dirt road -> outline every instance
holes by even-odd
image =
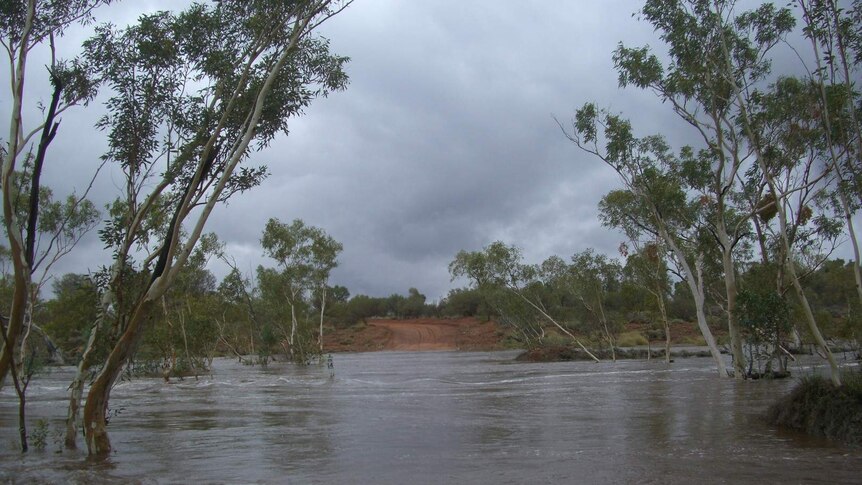
[[[391,333],[385,345],[387,350],[411,350],[415,351],[436,350],[456,350],[460,329],[457,323],[428,322],[420,320],[414,321],[378,321],[369,323],[369,325],[388,329]]]
[[[501,348],[500,344],[503,334],[495,322],[481,321],[471,317],[438,319],[426,318],[402,320],[386,319],[369,319],[368,323],[349,328],[334,330],[325,336],[325,348],[329,351],[361,351],[397,350],[420,351],[449,350],[492,350]]]

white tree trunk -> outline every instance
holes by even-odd
[[[319,344],[319,349],[322,355],[324,349],[323,345],[324,325],[324,315],[326,303],[326,285],[324,284],[321,289],[321,307],[320,311],[319,332],[318,342]]]
[[[728,375],[723,357],[718,349],[717,344],[707,323],[704,310],[705,297],[702,284],[702,255],[698,257],[695,263],[697,274],[695,275],[685,257],[685,255],[663,227],[660,232],[661,236],[667,243],[673,254],[683,271],[685,280],[693,296],[695,302],[697,321],[698,326],[715,362],[718,373],[720,377],[728,377]]]

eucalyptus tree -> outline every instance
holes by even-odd
[[[609,295],[619,292],[619,285],[622,269],[617,261],[608,258],[604,255],[596,253],[591,249],[572,255],[570,264],[555,256],[544,261],[540,268],[543,280],[547,286],[551,287],[574,300],[573,303],[583,309],[584,320],[593,331],[591,333],[599,335],[607,344],[611,354],[612,360],[616,361],[616,338],[620,326],[609,312]]]
[[[302,308],[311,308],[315,294],[319,309],[318,351],[323,352],[323,331],[327,286],[331,271],[337,266],[337,256],[344,247],[319,228],[307,225],[298,218],[288,225],[272,217],[267,223],[262,236],[261,243],[265,255],[275,260],[281,272],[259,268],[258,275],[261,288],[268,287],[272,293],[285,301],[289,307],[290,331],[284,333],[289,346],[290,355],[301,361],[306,361],[304,346],[297,338],[297,333],[300,329],[299,319]]]
[[[692,127],[703,143],[704,149],[689,151],[683,173],[690,189],[702,192],[709,206],[708,227],[720,249],[725,283],[725,308],[734,361],[735,377],[743,378],[745,365],[736,311],[737,273],[735,251],[746,233],[750,214],[733,210],[733,195],[739,191],[740,176],[752,162],[754,151],[739,128],[740,105],[734,101],[735,85],[748,88],[764,81],[770,73],[770,52],[794,26],[794,17],[788,9],[777,9],[767,2],[754,10],[735,14],[735,0],[647,0],[641,11],[642,17],[654,26],[668,49],[668,61],[665,66],[648,47],[633,48],[620,45],[613,55],[621,87],[631,85],[652,91],[679,116]]]
[[[153,329],[143,340],[144,347],[155,343],[160,347],[163,364],[163,377],[167,381],[176,369],[178,349],[181,354],[180,363],[196,377],[210,365],[219,339],[217,319],[216,290],[216,280],[212,273],[206,269],[209,259],[221,251],[222,247],[214,233],[203,235],[203,237],[174,283],[160,299],[162,313],[154,315]]]
[[[764,241],[769,239],[771,249],[765,249],[780,263],[788,257],[782,242],[781,224],[775,229],[776,215],[786,214],[785,226],[787,239],[795,254],[800,256],[793,264],[798,264],[804,258],[815,261],[811,269],[815,269],[834,249],[841,231],[841,215],[835,215],[835,198],[842,190],[842,184],[837,183],[840,176],[831,162],[827,139],[824,135],[819,107],[819,87],[808,80],[787,77],[779,79],[766,90],[753,92],[746,117],[760,151],[762,160],[750,171],[755,175],[749,178],[769,190],[756,204],[759,225],[769,234],[763,234]],[[779,293],[784,291],[783,265],[778,266]]]
[[[819,260],[809,266],[812,271],[829,255],[821,256],[820,244],[825,242],[833,246],[840,229],[827,215],[812,216],[813,210],[809,203],[819,195],[823,194],[821,182],[829,173],[816,174],[816,157],[806,157],[802,159],[789,158],[774,146],[759,145],[764,140],[754,127],[757,122],[748,113],[745,121],[749,134],[757,146],[758,156],[758,167],[766,182],[774,205],[777,224],[774,237],[779,251],[777,262],[782,271],[778,285],[783,284],[785,277],[795,291],[796,295],[802,306],[803,314],[810,333],[830,365],[832,380],[836,386],[840,385],[840,372],[836,361],[818,325],[803,286],[798,267],[803,257],[812,256]]]
[[[581,149],[597,157],[616,171],[625,189],[612,191],[604,196],[599,205],[602,222],[605,226],[620,228],[631,241],[659,238],[666,244],[682,279],[686,282],[694,298],[698,326],[710,350],[720,376],[727,376],[723,358],[707,322],[704,308],[706,296],[704,281],[704,205],[709,202],[701,199],[691,200],[684,190],[682,177],[675,168],[680,164],[662,137],[656,135],[640,138],[634,136],[630,123],[621,117],[599,109],[591,102],[577,110],[571,129],[562,128],[566,136]]]
[[[670,364],[670,347],[671,339],[668,315],[666,302],[671,291],[671,283],[666,258],[666,251],[661,240],[656,240],[646,244],[639,248],[632,254],[627,255],[626,265],[623,270],[624,276],[646,291],[654,298],[665,337],[665,362]]]
[[[453,280],[462,277],[467,278],[474,289],[478,291],[499,316],[501,323],[510,326],[519,332],[524,343],[529,346],[540,344],[546,335],[537,312],[542,305],[537,304],[525,294],[532,279],[532,272],[523,262],[519,248],[497,241],[478,251],[460,250],[449,265],[449,272]],[[552,322],[562,331],[571,334],[551,317]]]
[[[821,134],[825,161],[834,173],[837,182],[832,193],[834,204],[843,217],[846,231],[851,243],[855,265],[853,265],[857,296],[862,303],[862,258],[853,218],[862,203],[862,103],[858,81],[862,64],[862,1],[856,0],[843,7],[833,0],[796,0],[802,14],[803,32],[810,41],[816,64],[814,70],[807,73],[816,94],[816,121]]]
[[[539,323],[540,319],[552,324],[564,334],[568,336],[592,358],[599,361],[567,327],[552,315],[542,297],[547,287],[541,279],[539,268],[522,263],[521,251],[517,248],[496,240],[481,251],[468,252],[463,250],[459,252],[449,266],[449,271],[452,278],[467,277],[474,287],[481,291],[500,316],[504,323],[510,323],[522,334],[526,342],[541,342],[545,335],[544,329]]]
[[[771,149],[759,132],[753,106],[757,101],[757,88],[768,72],[769,64],[759,53],[780,41],[786,32],[792,28],[795,20],[787,9],[777,10],[770,4],[765,4],[755,11],[732,18],[733,4],[716,1],[713,5],[704,4],[704,15],[713,19],[715,41],[717,48],[715,57],[710,63],[725,85],[724,103],[732,107],[735,122],[740,128],[740,135],[756,158],[756,163],[775,206],[778,218],[778,238],[782,252],[780,262],[803,308],[803,312],[810,332],[818,346],[829,362],[833,384],[840,385],[840,370],[815,319],[796,268],[797,260],[790,228],[794,219],[788,209],[788,203],[798,190],[804,191],[817,184],[821,177],[816,177],[810,182],[803,177],[806,183],[792,188],[781,187],[779,177],[789,171],[785,168],[799,166],[798,160],[779,160],[777,170],[775,160],[770,160]],[[801,211],[795,219],[804,218]],[[752,66],[757,69],[745,69]],[[803,168],[803,173],[809,172]]]
[[[56,54],[55,42],[70,26],[92,20],[93,11],[111,0],[91,0],[42,2],[35,0],[11,0],[0,3],[0,42],[7,55],[9,74],[8,87],[9,115],[9,135],[1,152],[2,166],[0,173],[0,191],[2,191],[3,219],[14,276],[14,289],[9,309],[8,324],[3,330],[5,336],[0,346],[0,387],[8,373],[28,315],[28,305],[32,300],[32,274],[39,263],[36,249],[39,230],[42,188],[40,181],[49,145],[57,134],[61,114],[73,106],[87,103],[94,95],[97,84],[85,64],[78,59],[67,61],[59,59]],[[48,71],[52,90],[51,100],[40,118],[34,121],[27,119],[31,107],[25,104],[27,88],[31,83],[27,77],[29,56],[40,49],[46,49],[49,59]],[[30,160],[29,183],[23,192],[16,172],[24,172],[21,165]],[[25,193],[27,206],[25,220],[16,216],[16,200]]]
[[[82,196],[71,194],[63,200],[55,200],[53,190],[33,180],[38,177],[37,161],[27,156],[21,171],[14,174],[15,186],[7,188],[13,202],[13,215],[19,228],[28,228],[28,234],[23,236],[26,242],[27,273],[23,317],[19,331],[14,333],[11,318],[8,327],[9,333],[3,328],[3,354],[8,356],[19,400],[22,430],[24,426],[26,390],[35,368],[36,346],[30,340],[34,333],[39,333],[49,350],[57,348],[46,328],[36,323],[36,314],[40,309],[40,292],[52,276],[52,270],[63,257],[70,253],[82,238],[96,226],[99,214],[93,203]],[[19,280],[15,277],[10,307],[14,311],[17,300],[15,294],[20,291]],[[56,350],[50,358],[62,360],[62,353]],[[32,217],[37,211],[39,217]],[[4,225],[7,232],[10,225]],[[22,443],[22,448],[26,448],[26,443]]]
[[[292,2],[265,0],[246,1],[232,0],[209,5],[195,4],[180,14],[163,12],[142,16],[137,24],[121,30],[102,25],[86,44],[87,55],[112,91],[100,127],[107,131],[109,149],[105,156],[123,174],[122,194],[112,206],[111,217],[100,234],[114,256],[106,274],[102,302],[103,316],[122,299],[130,310],[111,319],[112,348],[90,388],[83,412],[84,429],[89,454],[103,456],[111,451],[106,418],[111,388],[140,342],[158,302],[179,275],[191,255],[215,206],[261,183],[267,168],[240,166],[255,149],[263,148],[316,98],[346,86],[347,78],[342,68],[348,59],[331,54],[326,40],[313,36],[314,29],[349,5],[349,1],[312,0]],[[139,285],[127,292],[122,283],[129,265],[140,275]],[[93,330],[106,331],[99,321]]]
[[[221,259],[229,264],[231,270],[220,283],[218,289],[221,314],[215,321],[219,327],[219,336],[220,342],[236,355],[240,362],[247,362],[252,365],[258,363],[264,366],[268,364],[270,354],[268,345],[264,344],[265,324],[261,321],[257,307],[259,289],[253,286],[250,280],[241,273],[233,260],[220,255]],[[243,360],[245,354],[258,355],[247,361]]]
[[[72,251],[82,238],[96,226],[99,214],[93,203],[82,196],[71,194],[64,199],[55,200],[54,191],[49,187],[39,184],[38,207],[39,215],[31,237],[27,238],[29,244],[28,255],[32,255],[22,333],[17,340],[16,348],[12,348],[13,361],[26,350],[28,338],[34,330],[50,341],[50,335],[34,321],[41,291],[53,275],[53,270],[58,262]],[[24,162],[21,172],[14,173],[16,186],[9,188],[12,193],[14,217],[18,220],[19,227],[27,227],[33,209],[31,188],[34,169],[32,157],[28,157]]]

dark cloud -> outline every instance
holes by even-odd
[[[446,266],[459,249],[475,250],[497,239],[522,247],[528,260],[536,263],[555,253],[565,257],[590,247],[614,256],[623,236],[600,226],[596,216],[599,197],[618,185],[615,175],[599,161],[581,153],[562,136],[553,115],[565,122],[583,102],[594,101],[628,115],[641,133],[664,132],[675,144],[692,143],[691,134],[652,93],[618,89],[610,54],[621,40],[631,45],[660,44],[651,28],[631,16],[639,3],[623,0],[600,2],[534,1],[527,2],[360,0],[321,28],[335,52],[351,57],[349,89],[313,103],[304,116],[291,122],[290,136],[277,138],[269,148],[253,155],[251,163],[268,165],[271,175],[264,185],[217,209],[207,227],[222,238],[242,269],[248,271],[265,262],[259,247],[260,232],[270,216],[286,221],[296,218],[323,228],[345,246],[333,280],[355,293],[384,295],[417,287],[431,298],[443,297],[451,286]],[[48,183],[64,188],[83,187],[104,148],[104,137],[91,127],[101,114],[96,107],[67,114],[53,153],[65,160],[47,175]],[[93,235],[58,270],[83,272],[104,263],[107,257]],[[108,170],[101,174],[92,195],[102,205],[116,193],[119,178]],[[106,15],[119,25],[132,21],[143,9],[141,1],[113,5]],[[171,1],[145,3],[147,11],[174,7]],[[68,46],[81,45],[74,32],[67,39]],[[215,262],[212,269],[221,277],[226,267]],[[33,90],[35,98],[46,98],[46,92]]]

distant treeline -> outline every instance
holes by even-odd
[[[189,266],[178,283],[165,298],[160,312],[153,319],[151,330],[145,337],[134,362],[174,370],[178,366],[187,371],[206,369],[208,357],[227,354],[257,355],[264,360],[280,352],[290,355],[286,339],[290,334],[291,316],[278,292],[262,290],[234,272],[218,283],[212,273],[201,266]],[[513,324],[514,312],[501,311],[501,297],[476,288],[455,288],[439,302],[431,302],[415,287],[403,294],[375,297],[359,294],[351,296],[346,286],[327,286],[327,301],[324,311],[325,325],[330,328],[343,328],[374,318],[473,317],[500,320]],[[34,317],[40,329],[60,349],[67,360],[73,361],[84,348],[99,303],[99,292],[91,276],[67,273],[53,282],[53,298],[38,303]],[[816,317],[830,337],[857,340],[860,326],[852,264],[837,259],[828,261],[805,279],[806,287],[818,311]],[[606,290],[603,300],[604,310],[611,334],[618,335],[624,324],[633,321],[649,323],[651,339],[665,338],[654,297],[633,276],[631,265],[626,265],[601,283]],[[580,300],[562,295],[550,285],[535,285],[530,289],[547,311],[553,313],[574,333],[601,342],[603,328]],[[302,302],[294,309],[299,324],[294,346],[306,348],[303,358],[315,348],[320,298]],[[693,321],[695,310],[690,293],[683,283],[675,282],[667,304],[667,317],[672,320]],[[722,327],[722,309],[717,303],[708,307],[709,319],[716,329]],[[4,295],[0,302],[8,302],[12,288],[8,278],[0,278]],[[740,277],[744,280],[759,277],[758,270],[754,267]],[[559,335],[550,324],[544,324],[549,335]],[[507,302],[510,311],[517,299]],[[532,321],[541,321],[535,314]]]

